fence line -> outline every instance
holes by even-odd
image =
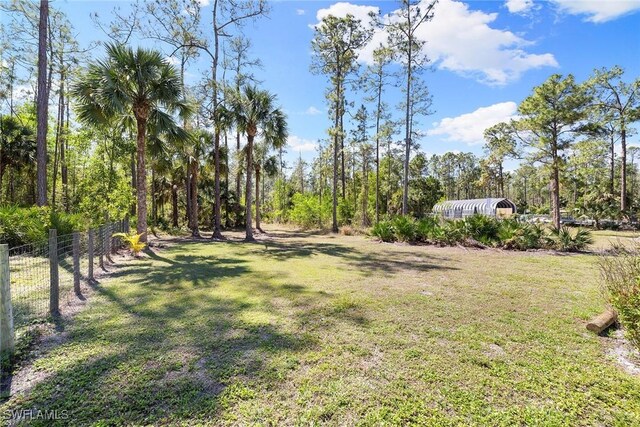
[[[110,222],[86,232],[75,232],[71,234],[58,236],[55,229],[50,230],[48,241],[10,248],[5,244],[0,246],[0,353],[13,352],[15,330],[21,331],[35,324],[44,322],[64,313],[64,304],[62,311],[60,302],[68,302],[81,296],[81,280],[94,281],[94,268],[97,260],[100,269],[104,270],[107,265],[113,262],[110,254],[122,247],[121,239],[111,237],[115,232],[129,232],[128,219],[120,221]]]

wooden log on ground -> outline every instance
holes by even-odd
[[[617,315],[614,311],[609,309],[597,316],[587,323],[586,328],[594,333],[599,334],[606,329],[611,325],[617,320]]]

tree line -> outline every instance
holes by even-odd
[[[639,78],[629,78],[620,67],[596,70],[584,83],[554,73],[519,104],[517,119],[487,128],[483,155],[450,152],[429,156],[420,150],[420,142],[428,144],[419,120],[433,113],[433,102],[424,73],[430,66],[421,41],[415,31],[432,20],[435,2],[420,9],[414,1],[402,0],[393,20],[373,16],[366,24],[351,16],[326,16],[314,27],[312,73],[326,77],[329,127],[312,161],[285,162],[288,122],[274,95],[259,87],[260,60],[251,56],[251,42],[243,34],[243,25],[270,12],[265,1],[214,0],[206,18],[198,0],[142,1],[123,12],[116,6],[108,21],[96,14],[91,17],[109,42],[82,47],[74,38],[74,29],[64,14],[47,4],[14,0],[0,6],[12,18],[3,25],[0,46],[0,137],[0,204],[49,206],[54,210],[81,214],[95,222],[129,213],[136,219],[138,233],[146,233],[147,224],[172,230],[185,226],[197,237],[203,228],[210,229],[214,238],[221,238],[223,228],[243,227],[249,240],[264,219],[338,230],[339,225],[370,226],[385,218],[401,215],[424,217],[439,199],[506,197],[513,199],[522,212],[550,213],[557,226],[564,211],[593,218],[634,218],[638,208],[637,164],[638,149],[626,143],[640,117]],[[371,62],[364,65],[358,56],[377,30],[387,33],[386,42],[374,49]],[[184,77],[199,56],[209,61],[210,73],[191,85]],[[132,48],[132,40],[145,40],[158,48]],[[100,60],[88,59],[96,51]],[[403,99],[393,107],[390,99]]]

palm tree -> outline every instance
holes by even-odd
[[[194,138],[191,138],[190,143],[185,146],[185,152],[188,157],[188,168],[187,173],[189,178],[191,207],[189,221],[192,231],[192,237],[200,237],[199,230],[199,223],[198,186],[198,182],[200,171],[200,164],[205,155],[205,150],[213,138],[212,134],[204,130],[200,130],[193,133]]]
[[[214,191],[215,195],[214,210],[214,223],[212,239],[222,239],[223,237],[221,231],[221,200],[220,177],[221,166],[220,159],[220,134],[231,128],[234,118],[232,112],[222,105],[219,105],[216,109],[213,117],[215,130],[214,135],[214,176]]]
[[[255,202],[255,217],[256,229],[263,233],[260,223],[261,218],[260,205],[260,191],[261,177],[263,173],[268,177],[272,178],[278,174],[278,161],[276,156],[268,156],[269,148],[267,141],[262,142],[255,145],[254,150],[255,188],[256,191]]]
[[[2,187],[2,183],[5,173],[11,168],[18,171],[23,167],[33,163],[36,156],[37,147],[34,132],[30,127],[22,124],[19,118],[8,116],[0,116],[0,190]],[[10,195],[8,191],[7,198],[9,199]]]
[[[191,112],[183,97],[181,80],[175,68],[165,60],[160,52],[141,48],[136,50],[122,45],[108,44],[106,48],[108,58],[90,64],[86,72],[73,87],[72,92],[77,101],[78,119],[87,124],[95,124],[108,123],[110,118],[127,115],[134,115],[137,130],[136,149],[137,177],[136,181],[137,205],[137,231],[141,235],[141,241],[146,241],[147,221],[147,197],[145,155],[146,141],[149,124],[154,123],[156,128],[154,133],[163,132],[179,138],[184,132],[176,124],[171,114],[178,112],[183,118]]]
[[[238,129],[247,136],[246,155],[246,240],[253,241],[253,235],[251,211],[252,197],[252,181],[254,140],[260,129],[261,129],[266,141],[270,143],[285,143],[288,134],[287,130],[286,117],[280,109],[274,107],[275,96],[264,90],[260,90],[255,86],[247,86],[240,92],[234,94],[231,104],[234,115],[234,120]]]

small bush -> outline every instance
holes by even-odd
[[[498,239],[501,246],[505,249],[525,251],[525,250],[538,249],[545,247],[545,240],[543,228],[536,224],[520,223],[514,220],[505,220],[500,223],[498,233]]]
[[[427,217],[420,220],[416,223],[415,234],[416,240],[422,242],[428,242],[433,240],[434,236],[439,228],[440,227],[438,218],[433,217]]]
[[[125,233],[115,233],[111,236],[120,238],[127,244],[128,248],[135,257],[146,247],[146,243],[139,241],[143,233],[137,234],[134,231],[129,234]]]
[[[465,228],[464,234],[466,238],[471,238],[485,245],[492,246],[498,242],[499,240],[498,234],[500,226],[498,220],[484,215],[474,215],[463,219]]]
[[[330,221],[331,215],[331,206],[329,197],[324,199],[321,205],[318,197],[311,194],[307,194],[295,193],[292,199],[292,207],[289,213],[289,220],[293,223],[304,228],[315,228],[320,226],[322,222]]]
[[[357,234],[355,228],[349,225],[344,225],[346,226],[341,226],[339,229],[339,233],[346,236],[351,236]]]
[[[552,230],[551,235],[555,250],[566,252],[575,252],[585,250],[593,241],[592,234],[588,230],[580,229],[573,235],[568,227],[563,226],[558,229]]]
[[[416,224],[415,220],[407,216],[398,216],[392,220],[392,225],[395,235],[396,239],[402,242],[414,242],[416,237]]]
[[[394,229],[390,221],[386,220],[382,220],[384,221],[380,221],[372,227],[371,234],[376,237],[378,237],[381,241],[386,242],[395,242],[395,236]]]
[[[436,231],[434,237],[434,241],[439,244],[443,245],[447,245],[451,246],[456,245],[462,242],[466,239],[465,226],[462,221],[450,220],[446,220]]]
[[[51,211],[50,207],[37,207],[23,208],[15,206],[5,206],[0,209],[0,242],[9,244],[10,247],[13,247],[26,244],[47,242],[48,236],[48,230],[53,228],[57,230],[58,235],[64,235],[69,234],[75,231],[84,230],[86,226],[78,215],[72,215]]]
[[[602,280],[602,285],[605,296],[609,302],[617,312],[626,336],[635,347],[640,349],[640,247],[630,250],[620,246],[614,248],[610,255],[602,257],[599,262]]]

